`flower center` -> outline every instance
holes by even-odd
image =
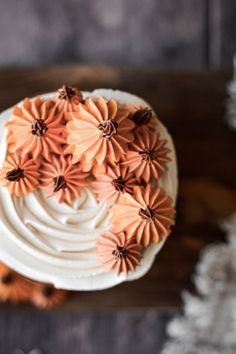
[[[58,192],[59,190],[64,189],[67,187],[67,183],[64,177],[65,176],[59,175],[61,176],[54,177],[54,183],[55,185],[54,192]]]
[[[44,286],[42,289],[42,294],[47,298],[49,298],[53,295],[54,291],[53,287],[48,286]]]
[[[115,260],[119,260],[123,258],[126,258],[128,254],[128,250],[123,246],[117,246],[117,247],[114,251],[113,249],[112,255],[114,255],[115,259]]]
[[[0,282],[5,285],[8,285],[12,283],[13,282],[13,278],[14,278],[12,274],[10,272],[8,273],[7,273],[0,278]]]
[[[8,181],[15,182],[19,182],[21,178],[24,178],[24,170],[18,167],[18,168],[12,170],[6,173],[6,178]]]
[[[74,88],[70,86],[66,86],[64,84],[62,88],[58,90],[59,95],[58,96],[59,99],[64,100],[70,101],[72,97],[76,94],[76,92],[75,88]]]
[[[111,182],[115,189],[120,192],[124,192],[125,190],[125,182],[122,178],[121,176],[116,179],[113,179],[112,182]]]
[[[145,148],[145,149],[139,152],[139,153],[142,157],[142,160],[149,162],[150,162],[156,158],[156,154],[155,150],[150,150],[147,148]]]
[[[152,116],[152,110],[148,108],[142,108],[138,110],[132,115],[132,120],[133,120],[135,124],[140,126],[148,124]]]
[[[32,123],[32,134],[37,136],[40,137],[44,136],[47,130],[48,129],[46,124],[45,123],[42,119],[35,119]]]
[[[142,207],[139,211],[139,216],[140,216],[145,220],[150,222],[151,221],[155,218],[155,212],[156,211],[152,210],[148,205],[146,209],[142,209]]]
[[[118,126],[117,122],[111,119],[109,119],[105,121],[97,126],[97,127],[101,132],[101,136],[105,138],[110,139],[115,135],[117,134],[117,130]]]

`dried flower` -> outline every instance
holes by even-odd
[[[31,299],[32,299],[33,304],[42,309],[50,309],[59,305],[65,300],[67,292],[63,290],[60,290],[56,289],[52,286],[47,284],[37,283],[36,283],[33,290]]]
[[[32,291],[32,286],[30,282],[13,271],[3,264],[0,264],[0,301],[10,301],[14,303],[23,302],[28,300]]]

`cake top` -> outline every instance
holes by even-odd
[[[85,97],[78,88],[63,86],[53,98],[45,98],[35,97],[31,99],[26,98],[21,105],[13,107],[11,119],[6,122],[7,134],[7,153],[0,172],[0,185],[8,189],[14,198],[20,198],[38,190],[42,191],[46,198],[57,197],[57,203],[72,206],[80,200],[82,191],[86,188],[93,192],[99,202],[104,200],[111,213],[111,230],[101,234],[94,250],[99,261],[107,272],[114,271],[117,275],[134,271],[143,256],[143,250],[153,243],[159,243],[170,234],[171,227],[174,223],[175,210],[172,199],[164,188],[159,186],[159,179],[168,172],[168,165],[171,161],[171,151],[166,140],[159,136],[159,121],[150,107],[139,104],[123,104],[112,98],[98,97]]]

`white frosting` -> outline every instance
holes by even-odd
[[[96,290],[108,288],[127,280],[134,280],[145,274],[151,266],[156,255],[163,245],[164,241],[159,244],[151,244],[145,251],[141,263],[134,272],[127,275],[121,274],[117,277],[114,272],[105,272],[94,251],[96,243],[100,235],[111,228],[110,221],[111,216],[105,201],[97,202],[92,190],[86,189],[82,191],[80,199],[75,201],[73,205],[59,204],[54,197],[46,199],[42,191],[38,190],[23,197],[18,198],[10,195],[8,189],[1,187],[0,192],[0,260],[23,275],[32,279],[44,282],[52,283],[55,287],[73,290]],[[168,165],[168,172],[161,176],[159,183],[173,199],[175,204],[177,189],[177,173],[175,152],[172,140],[165,127],[158,121],[158,131],[162,137],[168,140],[168,146],[171,150],[171,161]],[[139,104],[149,106],[148,103],[136,96],[124,92],[105,89],[99,89],[91,93],[85,92],[84,95],[95,97],[103,96],[107,99],[114,98],[120,103]],[[5,122],[11,118],[11,108],[0,115],[0,165],[4,161],[6,152],[6,132],[4,126]],[[41,96],[43,97],[53,97],[54,93]]]

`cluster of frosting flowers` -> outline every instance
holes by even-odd
[[[12,111],[12,118],[6,123],[7,133],[7,155],[0,172],[0,185],[8,188],[10,193],[18,197],[26,195],[38,188],[43,189],[46,197],[55,196],[60,203],[65,202],[72,205],[74,199],[79,198],[81,189],[87,186],[89,173],[84,172],[80,163],[72,164],[72,157],[64,153],[66,145],[66,113],[81,102],[82,98],[82,93],[77,89],[69,87],[63,86],[58,92],[54,100],[36,97],[31,100],[27,98],[19,106],[15,106]]]
[[[31,99],[25,99],[21,105],[13,108],[11,121],[6,122],[8,151],[5,161],[0,171],[0,185],[9,188],[10,192],[18,197],[40,188],[47,198],[55,196],[60,203],[72,204],[75,199],[79,198],[81,189],[86,187],[91,188],[96,195],[98,200],[105,200],[112,213],[111,225],[112,231],[101,236],[97,244],[96,251],[98,258],[107,271],[112,269],[118,274],[133,271],[140,261],[142,256],[142,249],[149,246],[151,242],[157,243],[170,234],[170,229],[174,222],[174,213],[173,202],[163,189],[158,187],[160,178],[167,171],[170,160],[170,150],[167,145],[167,141],[161,138],[158,132],[158,119],[150,108],[138,104],[134,105],[120,104],[113,99],[107,100],[103,97],[94,98],[90,97],[85,98],[77,88],[63,86],[57,93],[54,99],[42,99],[38,97]]]
[[[131,250],[149,246],[151,242],[157,243],[170,234],[170,229],[174,222],[174,214],[173,201],[162,188],[157,187],[160,176],[166,172],[170,161],[170,150],[167,146],[167,141],[160,138],[156,127],[158,121],[150,108],[137,105],[120,105],[113,99],[107,101],[101,97],[95,99],[87,98],[72,112],[68,113],[67,134],[67,152],[73,155],[72,161],[81,163],[85,171],[92,171],[94,177],[91,186],[98,199],[106,201],[112,212],[112,232],[102,236],[98,242],[96,253],[107,271],[113,269],[118,273],[132,271],[140,261],[141,257],[133,258]]]

